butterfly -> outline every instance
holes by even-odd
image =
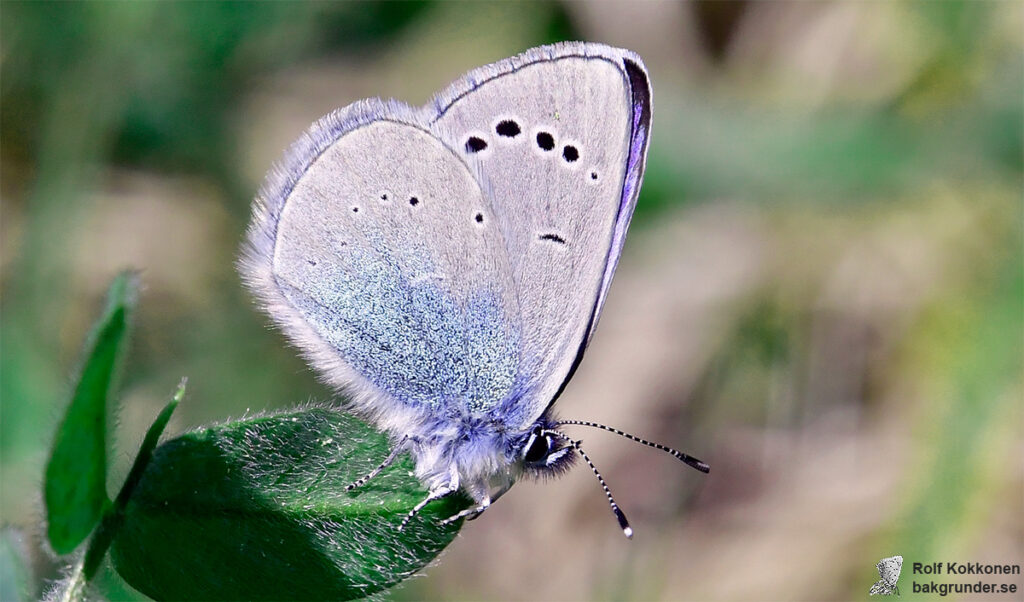
[[[901,571],[903,556],[898,555],[880,560],[877,566],[881,579],[872,586],[869,591],[869,595],[891,595],[895,592],[899,596],[899,589],[897,584]]]
[[[402,520],[401,529],[429,502],[463,490],[476,504],[446,521],[478,517],[520,477],[560,474],[581,456],[594,472],[626,536],[633,530],[579,442],[561,429],[573,425],[600,428],[665,451],[705,473],[708,465],[686,454],[593,422],[557,419],[551,408],[577,369],[595,330],[620,256],[644,172],[652,117],[651,88],[644,63],[632,52],[593,43],[570,42],[537,48],[467,73],[418,109],[394,100],[364,99],[319,119],[268,174],[256,200],[239,269],[263,307],[325,380],[348,396],[348,408],[390,435],[394,449],[378,468],[348,487],[360,487],[407,451],[415,460],[415,473],[430,493]]]

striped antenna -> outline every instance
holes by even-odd
[[[579,440],[575,440],[558,431],[547,431],[560,437],[570,443],[583,458],[590,467],[598,480],[608,500],[612,511],[618,522],[620,527],[627,538],[632,538],[633,531],[626,517],[615,501],[609,488],[596,467],[587,455],[581,448]]]
[[[689,455],[672,448],[640,438],[615,428],[601,424],[586,421],[572,420],[559,420],[557,426],[570,425],[575,425],[584,426],[602,429],[650,447],[666,452],[680,460],[689,466],[704,473],[709,473],[710,469],[709,465],[702,461]]]

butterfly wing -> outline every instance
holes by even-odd
[[[454,150],[477,164],[508,249],[514,286],[521,313],[523,363],[527,377],[526,394],[516,402],[521,424],[532,423],[559,394],[573,374],[595,329],[621,250],[636,201],[645,162],[651,115],[650,85],[643,63],[634,53],[597,44],[569,43],[533,49],[524,54],[472,71],[436,97],[426,111],[432,130]]]
[[[482,412],[509,396],[519,372],[519,316],[502,233],[473,173],[464,161],[427,130],[418,113],[397,102],[363,101],[325,117],[291,148],[283,163],[271,172],[259,195],[241,267],[243,275],[269,312],[329,382],[350,392],[354,403],[383,427],[400,426],[415,415],[437,414],[441,405],[456,403]]]

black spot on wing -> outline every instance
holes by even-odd
[[[512,120],[503,120],[497,124],[495,129],[498,135],[511,138],[519,135],[521,131],[520,125]]]
[[[472,153],[476,153],[486,149],[488,145],[486,141],[480,138],[475,136],[470,136],[466,142],[465,147],[467,152]]]
[[[539,132],[536,136],[536,140],[538,147],[545,151],[549,151],[553,149],[555,145],[554,138],[549,132]]]
[[[560,244],[566,244],[566,242],[563,238],[556,234],[552,233],[547,233],[539,236],[539,240],[548,241],[554,242]]]

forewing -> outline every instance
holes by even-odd
[[[434,132],[470,161],[477,163],[507,246],[521,314],[523,359],[527,381],[525,397],[517,401],[524,414],[522,422],[531,422],[557,397],[574,371],[595,328],[615,268],[634,207],[645,162],[651,111],[649,82],[641,60],[632,53],[597,44],[572,43],[535,49],[516,57],[471,72],[440,94],[426,111]]]
[[[518,311],[504,240],[476,178],[465,162],[434,136],[410,109],[400,104],[365,100],[322,119],[297,143],[263,186],[251,229],[242,272],[273,317],[328,381],[349,391],[359,407],[385,421],[400,419],[401,409],[436,413],[440,405],[457,403],[462,410],[485,411],[509,395],[519,372]]]

